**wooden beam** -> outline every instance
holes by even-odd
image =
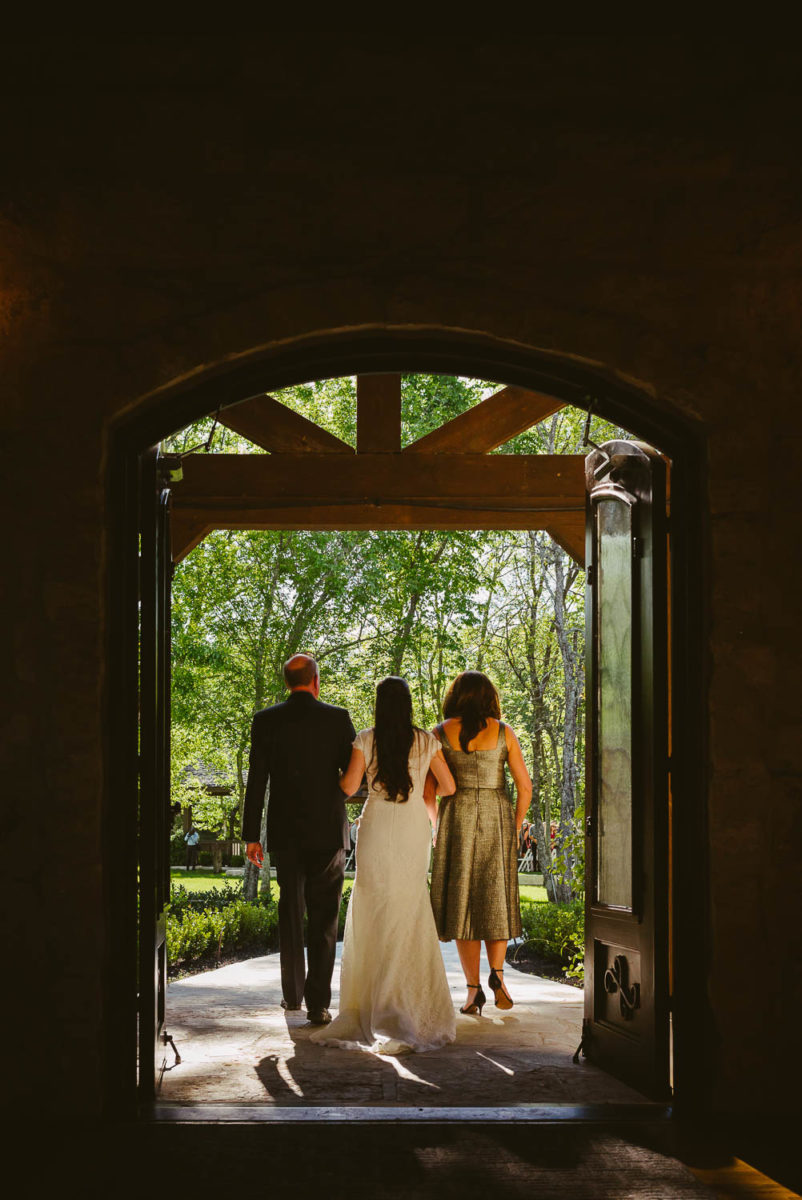
[[[533,456],[467,454],[439,456],[436,461],[428,454],[387,455],[379,453],[350,456],[330,454],[240,455],[188,455],[183,458],[183,480],[173,486],[173,511],[192,511],[199,517],[207,511],[257,511],[272,507],[308,506],[416,504],[536,510],[585,510],[584,458],[580,455]]]
[[[170,524],[172,561],[177,564],[193,550],[215,526],[214,521],[210,522],[207,516],[195,514],[191,511],[171,512]]]
[[[190,549],[213,529],[258,530],[302,529],[309,530],[414,530],[425,529],[465,530],[544,529],[557,539],[554,530],[567,539],[571,530],[561,524],[574,513],[550,510],[505,509],[402,504],[294,505],[235,510],[206,508],[203,515],[203,533]]]
[[[584,569],[586,552],[585,531],[585,512],[555,514],[544,522],[544,527],[556,543]]]
[[[400,451],[401,445],[401,375],[387,374],[361,375],[357,377],[357,450],[358,454],[393,453]]]
[[[461,452],[484,453],[494,449],[564,407],[564,402],[553,397],[511,386],[501,390],[410,445],[405,452],[435,454]]]
[[[389,530],[495,530],[544,529],[572,558],[585,567],[584,512],[516,510],[473,509],[393,504],[387,505],[292,506],[238,511],[206,509],[202,518],[196,520],[190,512],[175,515],[172,527],[174,563],[181,562],[213,529],[258,530],[304,529],[311,530],[373,530],[379,528]]]
[[[260,395],[243,401],[221,411],[219,418],[220,423],[240,434],[256,445],[273,453],[309,452],[353,455],[354,449],[335,436],[296,412],[269,395]]]

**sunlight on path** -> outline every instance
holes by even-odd
[[[505,979],[516,1006],[506,1013],[494,1008],[491,997],[481,1018],[457,1015],[457,1042],[426,1054],[395,1057],[312,1045],[308,1039],[312,1030],[303,1011],[289,1014],[282,1011],[278,953],[227,966],[168,985],[166,1023],[180,1050],[182,1063],[166,1072],[161,1095],[166,1102],[265,1104],[284,1106],[502,1106],[553,1103],[623,1103],[642,1099],[637,1093],[588,1064],[574,1065],[570,1059],[580,1039],[583,997],[580,990],[506,968]],[[454,943],[441,946],[455,1007],[464,1002],[465,988]],[[332,1012],[338,1007],[340,943],[333,983]]]

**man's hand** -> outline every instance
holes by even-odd
[[[260,869],[262,869],[264,860],[263,850],[260,842],[247,843],[246,856],[248,860]]]

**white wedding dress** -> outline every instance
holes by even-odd
[[[359,821],[356,857],[357,870],[346,919],[342,959],[339,1012],[330,1024],[314,1032],[308,1040],[329,1045],[394,1054],[405,1050],[428,1051],[455,1040],[455,1016],[433,915],[427,882],[431,839],[431,828],[423,797],[424,782],[432,758],[442,746],[432,734],[417,731],[408,763],[412,785],[407,802],[389,802],[371,767],[374,733],[370,728],[359,733],[353,745],[362,751],[367,765],[368,796]]]

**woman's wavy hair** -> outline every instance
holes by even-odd
[[[468,751],[468,745],[487,724],[488,717],[501,719],[500,704],[497,689],[490,679],[482,672],[470,670],[459,674],[448,689],[443,704],[443,713],[445,718],[460,718],[462,723],[458,738],[463,751]]]
[[[406,679],[390,675],[377,683],[374,724],[374,756],[376,763],[375,782],[383,786],[387,794],[387,799],[394,802],[407,802],[412,784],[409,769],[409,757],[416,734],[422,732],[413,723],[412,697]]]

